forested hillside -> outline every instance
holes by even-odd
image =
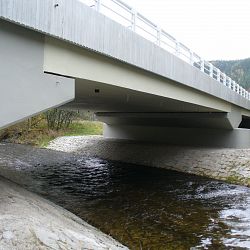
[[[250,90],[250,58],[246,58],[248,59],[239,60],[225,61],[212,61],[212,65],[213,64],[221,70],[221,71],[225,73],[238,83],[245,88],[245,89]]]

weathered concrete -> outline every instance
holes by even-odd
[[[181,147],[169,146],[162,144],[138,143],[132,141],[104,139],[103,137],[97,136],[96,137],[82,136],[78,137],[65,137],[57,138],[49,144],[48,148],[61,151],[100,157],[105,159],[114,160],[135,164],[168,169],[199,175],[226,181],[233,183],[250,186],[250,149],[229,149],[207,148]]]
[[[27,191],[15,184],[0,177],[0,250],[19,250],[66,249],[91,249],[106,250],[111,249],[118,250],[127,248],[123,246],[110,237],[102,233],[71,213],[40,197]]]

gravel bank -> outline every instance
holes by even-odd
[[[100,136],[73,136],[71,137],[61,137],[56,139],[49,144],[48,148],[59,151],[67,152],[89,156],[96,156],[104,159],[121,161],[134,164],[138,164],[147,166],[164,168],[213,178],[243,185],[250,186],[250,149],[235,149],[201,148],[181,147],[173,146],[169,146],[161,144],[139,143],[129,141],[105,139]]]
[[[104,250],[113,249],[115,250],[128,249],[108,236],[99,231],[71,213],[40,197],[1,177],[0,178],[0,250],[23,250],[62,249],[89,249]]]

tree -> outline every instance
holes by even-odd
[[[53,109],[46,112],[46,117],[48,129],[55,130],[59,131],[57,130],[64,128],[68,128],[69,126],[72,122],[77,116],[77,112],[58,109]]]

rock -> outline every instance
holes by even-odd
[[[10,231],[5,231],[4,233],[3,231],[2,238],[5,240],[10,240],[14,238],[14,234]]]

